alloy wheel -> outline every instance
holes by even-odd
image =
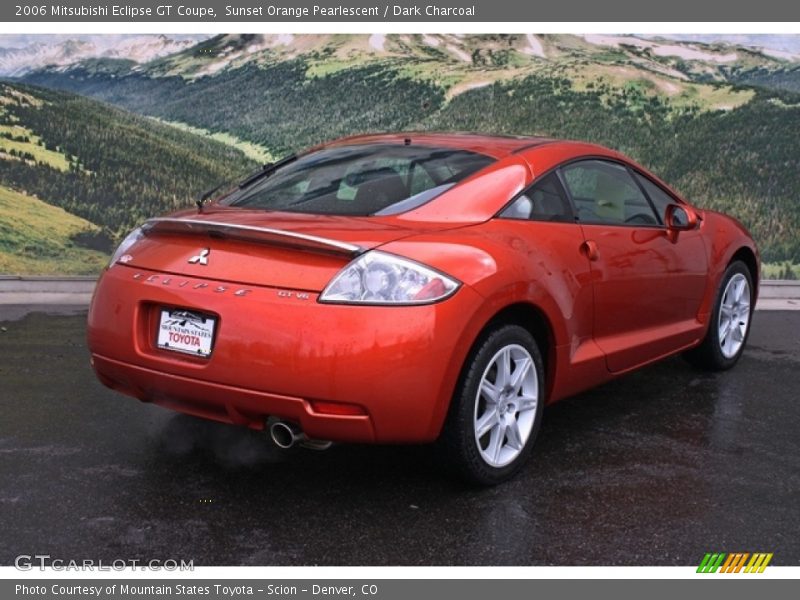
[[[474,409],[474,428],[475,440],[482,459],[491,467],[502,467],[509,464],[522,452],[534,426],[539,398],[539,384],[537,370],[530,354],[522,345],[511,344],[501,348],[490,361],[481,378]]]
[[[750,319],[750,304],[751,300],[750,287],[746,278],[743,274],[737,273],[728,281],[722,297],[718,321],[718,336],[721,352],[725,358],[731,358],[737,355],[743,345],[746,338]]]

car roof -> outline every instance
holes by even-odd
[[[437,146],[475,152],[499,159],[520,151],[558,141],[552,138],[541,136],[516,136],[496,135],[462,132],[415,132],[386,133],[351,136],[336,140],[314,147],[310,151],[333,147],[366,144],[399,144]]]

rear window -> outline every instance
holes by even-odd
[[[495,161],[491,157],[467,151],[444,148],[400,145],[373,144],[328,148],[301,157],[283,166],[267,177],[235,191],[222,200],[223,205],[314,214],[354,215],[358,216],[395,214],[413,209],[431,200],[461,180]]]

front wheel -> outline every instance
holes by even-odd
[[[494,485],[508,478],[522,466],[529,456],[539,429],[543,411],[544,377],[543,361],[535,340],[528,331],[518,325],[504,325],[493,330],[482,340],[468,358],[439,443],[449,461],[469,482],[485,485]]]
[[[692,364],[701,368],[718,371],[728,369],[735,365],[743,352],[749,333],[753,307],[753,284],[750,272],[746,265],[739,260],[728,265],[716,297],[707,334],[699,346],[685,353],[684,357]]]

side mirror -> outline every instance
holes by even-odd
[[[697,228],[698,216],[695,210],[691,207],[687,205],[671,204],[666,209],[665,221],[667,229],[674,232],[691,230]]]

